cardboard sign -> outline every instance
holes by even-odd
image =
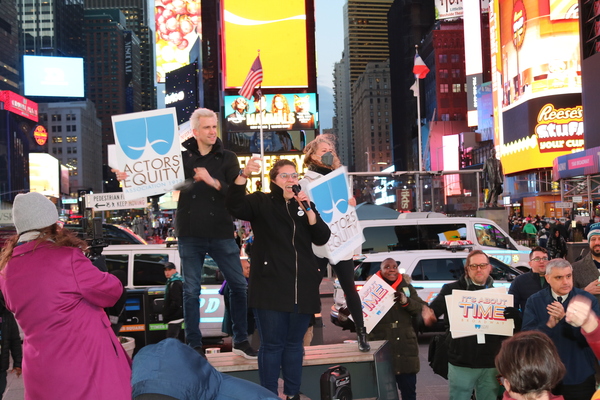
[[[330,263],[335,264],[342,260],[351,259],[354,249],[358,248],[365,241],[359,223],[355,208],[349,205],[348,200],[351,196],[348,180],[347,167],[342,167],[308,184],[308,194],[315,205],[321,217],[328,225],[331,231],[331,235],[327,244],[323,246],[313,246],[313,251],[317,256],[330,259]]]
[[[513,336],[514,322],[512,319],[506,320],[503,314],[506,307],[513,307],[514,304],[513,295],[506,293],[506,288],[493,288],[484,290],[472,291],[454,290],[451,295],[445,297],[450,325],[450,329],[453,338],[477,335],[494,334],[492,335]]]
[[[364,322],[367,333],[370,333],[372,330],[388,311],[395,304],[394,295],[395,291],[393,288],[377,275],[373,275],[364,285],[359,292],[359,296],[361,300],[362,309]]]
[[[166,109],[112,116],[112,120],[115,139],[117,164],[119,170],[128,174],[128,178],[122,181],[123,193],[126,200],[131,200],[164,193],[171,191],[174,185],[184,181],[184,174],[180,148],[176,112],[174,108],[164,108]]]

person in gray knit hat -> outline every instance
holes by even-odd
[[[13,221],[18,235],[29,234],[33,239],[39,235],[39,230],[50,226],[56,223],[59,218],[56,206],[42,194],[37,192],[32,192],[24,194],[18,194],[13,203]]]
[[[123,292],[122,284],[116,276],[100,271],[84,254],[88,244],[72,232],[59,226],[57,209],[53,203],[40,193],[31,193],[16,195],[13,205],[13,221],[18,232],[6,242],[0,255],[0,289],[4,295],[7,308],[12,311],[24,334],[23,355],[23,380],[26,400],[48,398],[102,400],[131,400],[131,361],[112,329],[104,308],[112,307],[119,299]]]
[[[589,247],[589,253],[580,260],[576,262],[572,265],[573,269],[573,282],[575,287],[582,289],[595,296],[598,301],[600,301],[600,222],[591,224],[587,238]]]

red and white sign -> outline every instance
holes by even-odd
[[[11,91],[0,91],[0,102],[4,102],[4,109],[29,119],[35,122],[38,122],[38,104],[30,100]]]

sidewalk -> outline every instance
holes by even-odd
[[[1,398],[4,400],[24,400],[24,390],[23,381],[22,377],[17,377],[16,374],[9,372],[7,378],[7,388],[3,397]]]

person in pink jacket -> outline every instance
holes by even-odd
[[[84,254],[87,244],[57,224],[58,214],[55,205],[39,192],[16,195],[13,205],[13,220],[18,233],[6,243],[0,256],[0,286],[5,298],[7,308],[13,312],[24,333],[23,358],[23,375],[26,400],[71,400],[131,400],[131,361],[112,330],[109,320],[103,308],[113,306],[122,294],[122,285],[116,276],[99,271]]]

